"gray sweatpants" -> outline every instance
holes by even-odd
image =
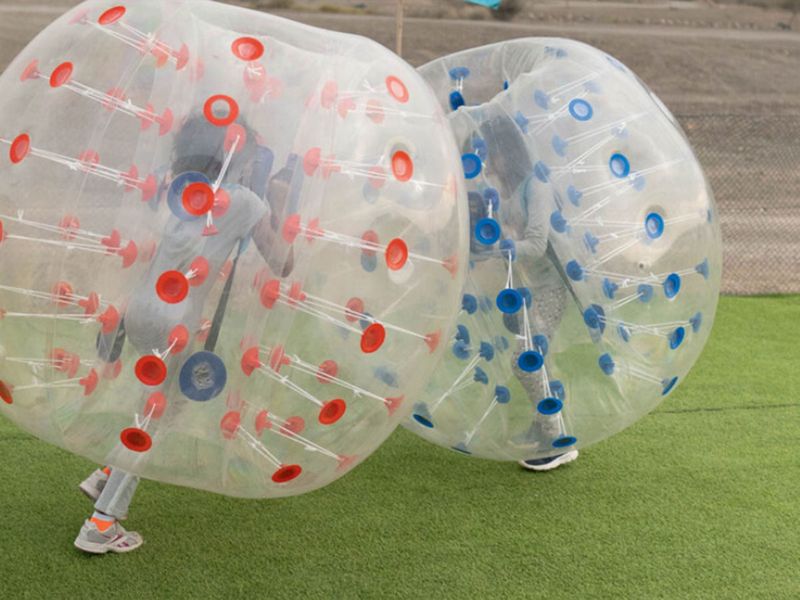
[[[526,437],[531,441],[548,443],[561,434],[561,418],[559,414],[548,416],[539,414],[535,409],[539,401],[552,395],[548,385],[547,368],[548,361],[546,357],[544,367],[534,372],[526,372],[519,368],[518,359],[526,349],[526,340],[518,338],[513,360],[513,370],[516,377],[521,383],[534,407],[535,418]],[[528,314],[532,335],[545,335],[550,342],[560,324],[566,309],[567,291],[565,287],[559,286],[536,293]],[[518,318],[520,331],[522,331],[521,314]]]
[[[111,516],[119,520],[127,516],[129,507],[139,482],[139,477],[116,468],[112,468],[111,473],[95,505],[96,510],[106,515]]]

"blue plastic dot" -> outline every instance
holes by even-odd
[[[511,398],[510,390],[504,386],[496,386],[495,391],[495,400],[500,404],[507,404],[510,402]]]
[[[452,91],[449,97],[450,105],[453,111],[455,111],[466,104],[463,96],[460,91]]]
[[[484,190],[483,195],[487,205],[491,207],[495,212],[499,210],[500,203],[500,199],[498,191],[494,187],[490,187]]]
[[[678,327],[669,335],[669,345],[672,350],[677,349],[682,343],[685,337],[685,331],[684,327]]]
[[[451,68],[449,74],[451,79],[455,81],[459,81],[468,78],[470,74],[470,68],[463,66]]]
[[[534,166],[534,174],[542,183],[547,183],[549,179],[550,171],[549,167],[542,161],[538,161]]]
[[[598,238],[591,233],[592,232],[587,231],[584,235],[584,243],[589,251],[593,254],[596,254],[598,246],[600,242]]]
[[[710,271],[708,259],[705,259],[695,267],[695,270],[704,277],[704,279],[708,280],[710,273]]]
[[[466,153],[462,155],[462,164],[465,176],[467,180],[473,179],[481,173],[482,167],[482,162],[479,156],[473,153]]]
[[[524,115],[518,111],[514,117],[514,121],[515,121],[517,125],[524,134],[527,134],[529,130],[529,119]]]
[[[489,380],[488,376],[482,368],[476,366],[473,377],[474,381],[488,386]]]
[[[669,394],[673,390],[677,384],[679,379],[678,377],[674,377],[670,379],[664,379],[662,382],[662,395],[665,396]]]
[[[479,355],[488,362],[492,361],[495,355],[494,347],[488,342],[484,341],[480,343]]]
[[[465,360],[470,357],[469,344],[462,340],[457,340],[453,345],[452,349],[454,356],[460,360]]]
[[[363,269],[367,272],[373,272],[376,270],[378,261],[376,254],[366,254],[362,253],[360,261]]]
[[[426,404],[424,403],[416,403],[411,417],[421,425],[427,428],[433,428],[434,426],[431,415]]]
[[[690,322],[693,332],[697,333],[700,329],[703,321],[703,316],[701,312],[697,312],[690,320]]]
[[[574,206],[578,207],[583,196],[582,192],[572,185],[567,187],[567,194],[570,201]]]
[[[663,285],[665,296],[669,299],[675,298],[680,291],[681,287],[681,280],[680,276],[676,273],[672,273],[664,281]]]
[[[567,152],[568,144],[563,138],[558,135],[554,135],[551,142],[552,147],[555,153],[562,157],[565,157]]]
[[[473,295],[469,294],[464,294],[462,298],[462,310],[466,311],[470,315],[475,313],[478,308],[478,302],[477,298]]]
[[[616,366],[614,361],[610,354],[606,353],[601,356],[598,361],[599,366],[604,373],[609,376],[613,374]]]
[[[467,455],[471,455],[472,453],[467,448],[465,443],[461,442],[452,447],[452,450]]]
[[[609,168],[614,177],[621,178],[627,177],[630,173],[630,165],[629,161],[625,155],[620,153],[614,153],[609,160]]]
[[[477,222],[474,233],[477,241],[484,245],[493,245],[499,240],[501,233],[501,228],[499,223],[495,219],[489,218],[482,218]]]
[[[431,420],[422,415],[418,414],[413,414],[412,417],[417,423],[425,427],[431,429],[435,427]]]
[[[499,247],[502,255],[511,260],[512,262],[516,260],[517,257],[516,244],[512,239],[505,239],[500,242]]]
[[[617,326],[617,331],[621,339],[625,342],[629,342],[631,335],[630,331],[627,326],[621,324]]]
[[[496,301],[496,305],[500,311],[506,314],[513,314],[519,311],[523,305],[523,299],[521,294],[515,289],[508,288],[501,291],[498,295]]]
[[[467,344],[469,344],[471,340],[471,336],[470,335],[469,330],[466,326],[462,324],[458,324],[455,336],[455,340],[463,341]]]
[[[663,218],[660,214],[653,212],[646,217],[645,224],[645,230],[649,238],[653,239],[657,239],[661,237],[664,231],[665,226]]]
[[[533,337],[532,342],[533,347],[544,357],[546,357],[548,353],[549,349],[549,343],[547,337],[543,335],[539,334]]]
[[[610,299],[614,299],[619,286],[606,277],[603,281],[603,292],[606,297]]]
[[[645,188],[646,182],[646,178],[642,174],[638,173],[633,176],[632,187],[637,191],[641,191]]]
[[[577,443],[577,439],[573,436],[563,436],[558,438],[551,443],[554,448],[565,448],[573,446]]]
[[[221,393],[227,383],[227,372],[223,361],[213,353],[205,351],[201,351],[190,356],[181,368],[179,376],[179,385],[182,393],[189,399],[201,402],[211,400]]]
[[[504,91],[508,90],[510,85],[508,80],[504,80],[503,85],[503,89]]]
[[[654,294],[654,290],[652,286],[648,284],[640,284],[637,290],[640,297],[639,300],[643,303],[647,303],[651,301]]]
[[[571,260],[566,266],[566,272],[570,279],[574,281],[580,281],[584,279],[584,271],[582,267],[576,260]]]
[[[370,182],[366,182],[362,189],[362,193],[365,201],[370,204],[374,204],[378,199],[380,195],[380,191],[374,187]]]
[[[550,100],[549,96],[541,90],[536,90],[534,93],[534,101],[540,108],[544,109],[548,109]]]
[[[597,94],[601,92],[601,86],[595,80],[591,80],[584,83],[584,88],[588,93]]]
[[[560,412],[563,407],[563,402],[557,398],[546,398],[537,403],[537,410],[540,414],[548,416],[554,415]]]
[[[567,229],[568,224],[561,211],[557,210],[552,213],[550,218],[550,222],[553,229],[555,231],[558,233],[565,233]]]
[[[374,372],[376,378],[388,386],[394,388],[398,387],[398,383],[397,374],[393,371],[387,367],[377,367]]]
[[[577,120],[583,122],[590,120],[593,115],[593,108],[590,103],[582,99],[573,99],[569,104],[569,112],[572,117]]]
[[[544,357],[538,352],[531,350],[521,353],[517,361],[520,369],[525,372],[536,372],[544,365]]]
[[[488,148],[486,143],[484,139],[479,137],[474,137],[472,143],[475,154],[483,161],[487,160],[488,154]]]
[[[566,392],[563,383],[559,380],[551,380],[549,386],[551,395],[563,401],[565,400],[566,396]]]
[[[605,321],[605,313],[602,307],[596,304],[593,304],[584,311],[583,319],[586,326],[593,330],[598,330],[602,333],[605,329],[606,324]]]
[[[492,299],[488,296],[485,295],[480,298],[480,308],[482,312],[487,313],[492,312],[493,304]]]
[[[530,307],[532,306],[533,298],[532,294],[530,289],[526,287],[520,287],[522,288],[517,288],[517,292],[518,291],[522,297],[525,306]]]
[[[502,352],[508,350],[510,346],[510,344],[507,338],[503,336],[495,336],[494,340],[494,344],[497,349]]]

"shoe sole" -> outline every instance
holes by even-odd
[[[529,465],[523,461],[519,461],[518,464],[523,468],[530,471],[539,472],[544,472],[553,470],[576,460],[579,455],[577,451],[573,453],[568,453],[558,460],[552,462],[545,465],[535,466]]]
[[[78,549],[89,554],[102,555],[109,553],[122,554],[133,551],[141,547],[145,541],[143,541],[136,545],[124,548],[115,547],[107,544],[102,544],[83,541],[76,539],[73,545]]]

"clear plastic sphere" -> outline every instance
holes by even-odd
[[[378,44],[362,38],[319,30],[261,13],[206,1],[141,0],[118,5],[103,0],[84,3],[40,33],[0,78],[0,254],[1,411],[13,421],[39,437],[88,458],[149,478],[237,496],[266,497],[299,494],[332,482],[370,454],[408,414],[454,326],[468,254],[467,217],[459,159],[445,118],[430,88],[412,68]]]
[[[625,428],[656,407],[683,380],[699,356],[711,330],[719,292],[721,264],[720,230],[711,190],[679,125],[657,97],[619,61],[588,45],[561,39],[523,39],[462,52],[430,63],[420,69],[450,113],[450,120],[460,147],[469,196],[471,260],[457,333],[449,342],[450,352],[415,409],[407,427],[433,442],[469,454],[501,460],[546,458],[597,442]]]

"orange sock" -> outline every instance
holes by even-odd
[[[101,533],[105,532],[109,529],[116,523],[116,519],[114,518],[95,511],[93,515],[90,520],[97,528]]]

